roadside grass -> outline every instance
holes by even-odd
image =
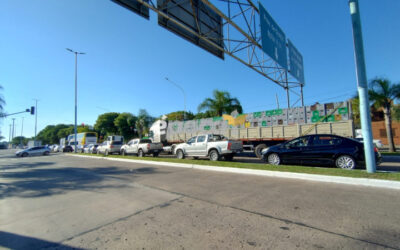
[[[400,152],[381,152],[380,151],[381,155],[392,156],[400,156]]]
[[[359,169],[353,170],[345,170],[336,168],[322,167],[297,166],[291,165],[281,165],[277,166],[273,165],[258,163],[246,163],[231,161],[218,161],[214,162],[207,159],[200,159],[196,160],[188,159],[165,158],[155,157],[140,157],[132,156],[110,155],[109,156],[85,154],[80,153],[77,155],[95,156],[100,157],[119,158],[128,159],[149,161],[156,162],[163,162],[180,163],[202,165],[209,166],[224,167],[241,168],[261,170],[276,171],[297,173],[314,174],[333,176],[337,176],[359,178],[363,178],[376,179],[400,181],[400,173],[384,172],[379,172],[371,174],[367,173],[366,170]]]

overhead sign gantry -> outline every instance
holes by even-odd
[[[302,56],[290,41],[286,39],[286,35],[272,17],[260,3],[258,8],[251,0],[214,0],[215,5],[208,0],[111,0],[149,20],[149,10],[152,10],[158,14],[158,24],[222,59],[227,54],[287,90],[288,107],[295,106],[300,100],[303,107],[304,105],[302,90],[304,84],[304,69]],[[297,101],[290,103],[289,92],[298,96]]]

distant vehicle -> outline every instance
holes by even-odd
[[[89,147],[89,145],[82,145],[84,146],[80,146],[79,151],[82,153],[88,153]],[[92,145],[91,143],[90,145]]]
[[[16,152],[16,156],[19,157],[35,156],[42,155],[49,155],[50,153],[50,149],[47,147],[43,146],[39,146],[37,147],[32,147],[22,150]]]
[[[142,157],[146,155],[151,154],[156,158],[163,149],[163,144],[161,143],[154,143],[149,139],[132,139],[126,144],[121,147],[121,154],[124,155],[132,154],[136,154],[140,157]]]
[[[378,148],[382,148],[383,146],[382,142],[380,141],[382,140],[374,139],[373,140],[374,145]],[[363,143],[363,138],[355,138],[356,140],[362,143]]]
[[[75,135],[73,134],[69,135],[67,138],[68,145],[74,145],[76,144],[79,148],[80,149],[84,146],[86,145],[93,144],[97,143],[97,133],[95,132],[85,132],[81,133],[78,133],[77,136],[77,140],[75,140]]]
[[[98,153],[97,152],[98,144],[91,144],[91,146],[89,148],[89,153],[94,154]]]
[[[364,153],[364,149],[363,144],[356,140],[329,134],[320,134],[316,135],[311,135],[300,137],[284,143],[267,148],[262,151],[263,159],[269,164],[275,165],[286,164],[297,164],[324,165],[335,166],[344,169],[354,169],[358,167],[365,166]],[[381,160],[381,156],[376,147],[375,150],[375,156],[378,165]]]
[[[107,141],[105,141],[97,147],[97,154],[102,154],[106,155],[113,154],[120,154],[120,151],[123,144],[123,136],[113,135],[115,136],[108,136],[106,140]]]
[[[67,145],[62,148],[62,152],[74,152],[74,150],[72,146],[71,145]]]
[[[229,161],[233,159],[234,155],[243,151],[243,146],[241,141],[237,141],[229,140],[222,135],[210,134],[200,135],[190,138],[187,142],[176,145],[174,153],[178,159],[182,159],[187,156],[200,157],[209,157],[213,161],[217,161],[224,157],[224,159]]]

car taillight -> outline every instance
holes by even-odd
[[[150,144],[147,144],[147,149],[150,149]]]
[[[227,149],[230,150],[232,145],[232,143],[230,142],[228,142],[228,145]]]
[[[374,147],[374,152],[378,153],[376,152],[378,152],[378,148],[376,147]]]
[[[110,148],[114,148],[114,146],[112,145],[110,145]]]

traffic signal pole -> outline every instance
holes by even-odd
[[[364,146],[365,160],[367,171],[369,173],[376,173],[376,166],[371,124],[370,109],[368,93],[367,79],[363,43],[362,32],[360,15],[359,6],[358,0],[349,0],[350,12],[352,20],[353,34],[355,55],[358,90],[360,102],[360,116],[363,139]]]

